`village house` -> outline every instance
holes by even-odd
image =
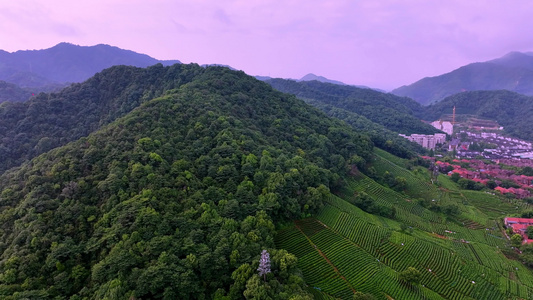
[[[509,193],[520,199],[532,197],[530,189],[533,188],[533,176],[516,175],[514,170],[501,169],[500,165],[496,164],[490,164],[483,161],[474,159],[470,160],[462,159],[454,159],[453,162],[457,164],[452,164],[437,161],[436,164],[442,169],[449,166],[453,167],[452,171],[448,172],[449,177],[454,173],[456,173],[462,178],[468,179],[486,185],[489,180],[494,180],[496,184],[500,185],[503,180],[508,180],[517,184],[521,188],[506,188],[499,186],[495,188],[495,190],[500,192],[502,195]],[[468,163],[468,169],[462,167],[466,163]]]
[[[517,198],[522,199],[530,197],[531,195],[530,191],[526,189],[514,188],[509,188],[507,189],[499,186],[493,189],[496,190],[503,194],[509,193],[515,195]]]
[[[533,219],[529,218],[515,218],[507,217],[504,219],[504,223],[507,228],[511,227],[512,228],[514,233],[516,233],[520,234],[523,238],[523,244],[529,243],[533,242],[533,239],[529,239],[526,234],[527,227],[529,226],[533,226]]]

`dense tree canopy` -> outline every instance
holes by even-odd
[[[413,267],[408,267],[408,268],[401,272],[400,272],[399,276],[400,280],[402,280],[408,283],[415,284],[419,283],[421,278],[421,274],[420,271]]]
[[[165,69],[167,74],[175,69],[175,80],[161,84],[172,86],[186,74],[197,75],[191,82],[169,91],[162,97],[149,101],[145,99],[164,90],[160,84],[132,101],[145,101],[143,105],[94,133],[37,157],[19,168],[11,169],[0,176],[0,294],[3,299],[35,298],[144,299],[225,299],[261,295],[286,299],[297,295],[301,300],[309,298],[293,255],[282,250],[276,250],[273,241],[275,224],[307,216],[322,207],[324,198],[341,184],[342,177],[356,161],[361,168],[370,158],[373,146],[370,139],[291,96],[273,90],[269,86],[242,73],[220,68],[209,68],[203,71],[194,66]],[[111,111],[84,123],[89,129],[109,121],[132,108],[131,101],[102,103],[101,110]],[[3,112],[16,109],[29,111],[31,105],[58,106],[68,111],[73,102],[54,100],[58,95],[43,95],[26,106],[3,106]],[[264,248],[271,254],[271,272],[262,279],[257,272],[260,255]],[[88,91],[97,97],[129,83],[105,81],[107,89]],[[109,72],[140,72],[135,69],[118,67]],[[64,95],[85,87],[77,84],[59,94]],[[156,73],[161,66],[147,69]],[[102,74],[90,80],[102,80]],[[65,126],[76,120],[67,119]]]
[[[5,102],[0,104],[0,173],[40,154],[85,136],[119,117],[123,116],[142,103],[164,94],[168,90],[176,88],[191,81],[206,70],[196,65],[176,65],[169,67],[156,65],[145,69],[122,66],[113,67],[95,75],[84,83],[74,84],[56,93],[41,93],[26,102]]]
[[[330,115],[345,121],[358,131],[362,131],[368,134],[377,146],[399,156],[408,158],[413,156],[413,152],[423,152],[422,148],[398,136],[398,133],[410,134],[414,133],[429,134],[437,132],[435,128],[416,119],[413,114],[419,114],[424,108],[412,99],[401,97],[372,90],[350,86],[345,86],[315,81],[298,82],[290,80],[278,79],[266,81],[275,88],[281,91],[293,94],[310,104],[321,109]]]

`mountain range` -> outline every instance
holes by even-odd
[[[419,115],[423,115],[423,107],[412,99],[379,92],[371,89],[345,85],[340,85],[324,82],[314,81],[297,81],[282,79],[271,79],[266,82],[276,89],[283,92],[293,94],[304,101],[324,111],[329,115],[343,120],[350,124],[355,130],[364,132],[370,136],[375,145],[399,156],[407,158],[414,156],[414,152],[423,152],[423,150],[401,138],[398,133],[410,134],[414,133],[431,134],[438,132],[435,128],[420,121]]]
[[[306,75],[299,79],[299,81],[316,81],[334,84],[342,85],[346,85],[346,84],[340,81],[334,80],[329,79],[322,76],[318,76],[312,73],[310,73]]]
[[[85,80],[104,69],[116,65],[128,65],[140,67],[145,67],[159,63],[166,65],[181,63],[177,60],[171,60],[163,61],[155,59],[147,55],[102,44],[91,46],[80,46],[68,43],[61,43],[48,49],[18,51],[11,53],[0,50],[0,80],[15,84],[21,87],[28,87],[37,89],[52,85],[63,85],[67,83],[80,82]]]
[[[433,77],[424,78],[410,85],[400,87],[392,91],[393,94],[409,97],[419,102],[424,105],[427,105],[441,100],[448,96],[466,91],[487,90],[507,90],[527,95],[533,95],[533,53],[529,52],[525,53],[516,52],[512,52],[500,58],[484,62],[472,63],[445,74]]]

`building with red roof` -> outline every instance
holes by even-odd
[[[513,188],[512,187],[507,189],[499,186],[493,189],[496,190],[500,192],[502,194],[510,193],[514,195],[518,198],[520,199],[527,198],[531,196],[531,192],[528,190],[527,189]]]
[[[526,231],[529,226],[533,226],[533,219],[529,218],[516,218],[506,217],[504,220],[505,225],[508,229],[509,227],[513,228],[513,232],[519,234],[523,237],[523,244],[529,243],[533,243],[533,239],[529,239],[526,233]]]

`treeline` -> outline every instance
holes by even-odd
[[[292,254],[274,248],[275,225],[308,216],[321,208],[328,193],[341,185],[343,176],[355,167],[363,169],[371,156],[373,145],[370,139],[291,96],[273,90],[269,86],[241,73],[222,68],[207,68],[203,73],[195,66],[179,66],[180,73],[175,65],[175,77],[154,86],[145,93],[162,94],[166,86],[176,86],[184,74],[190,74],[194,80],[142,105],[128,114],[88,136],[43,154],[18,168],[9,170],[0,176],[0,294],[3,299],[37,298],[102,299],[232,299],[245,297],[288,299],[311,299]],[[101,125],[131,108],[127,95],[137,95],[133,87],[130,93],[118,93],[118,102],[101,103],[103,112],[115,108],[111,114],[103,113],[84,124],[88,127]],[[271,253],[272,272],[262,278],[256,271],[260,254],[265,249]],[[102,81],[104,89],[86,92],[102,96],[127,83],[125,77],[117,76],[117,82]],[[41,95],[46,107],[67,103],[51,96],[52,101]],[[143,73],[136,69],[119,67],[107,71]],[[141,94],[130,101],[143,101],[150,96]],[[82,86],[74,86],[62,94],[73,92]]]
[[[67,84],[51,84],[43,86],[37,87],[21,87],[15,84],[7,82],[0,80],[0,103],[5,102],[21,102],[29,100],[32,96],[41,92],[51,92],[58,91],[67,86]]]

